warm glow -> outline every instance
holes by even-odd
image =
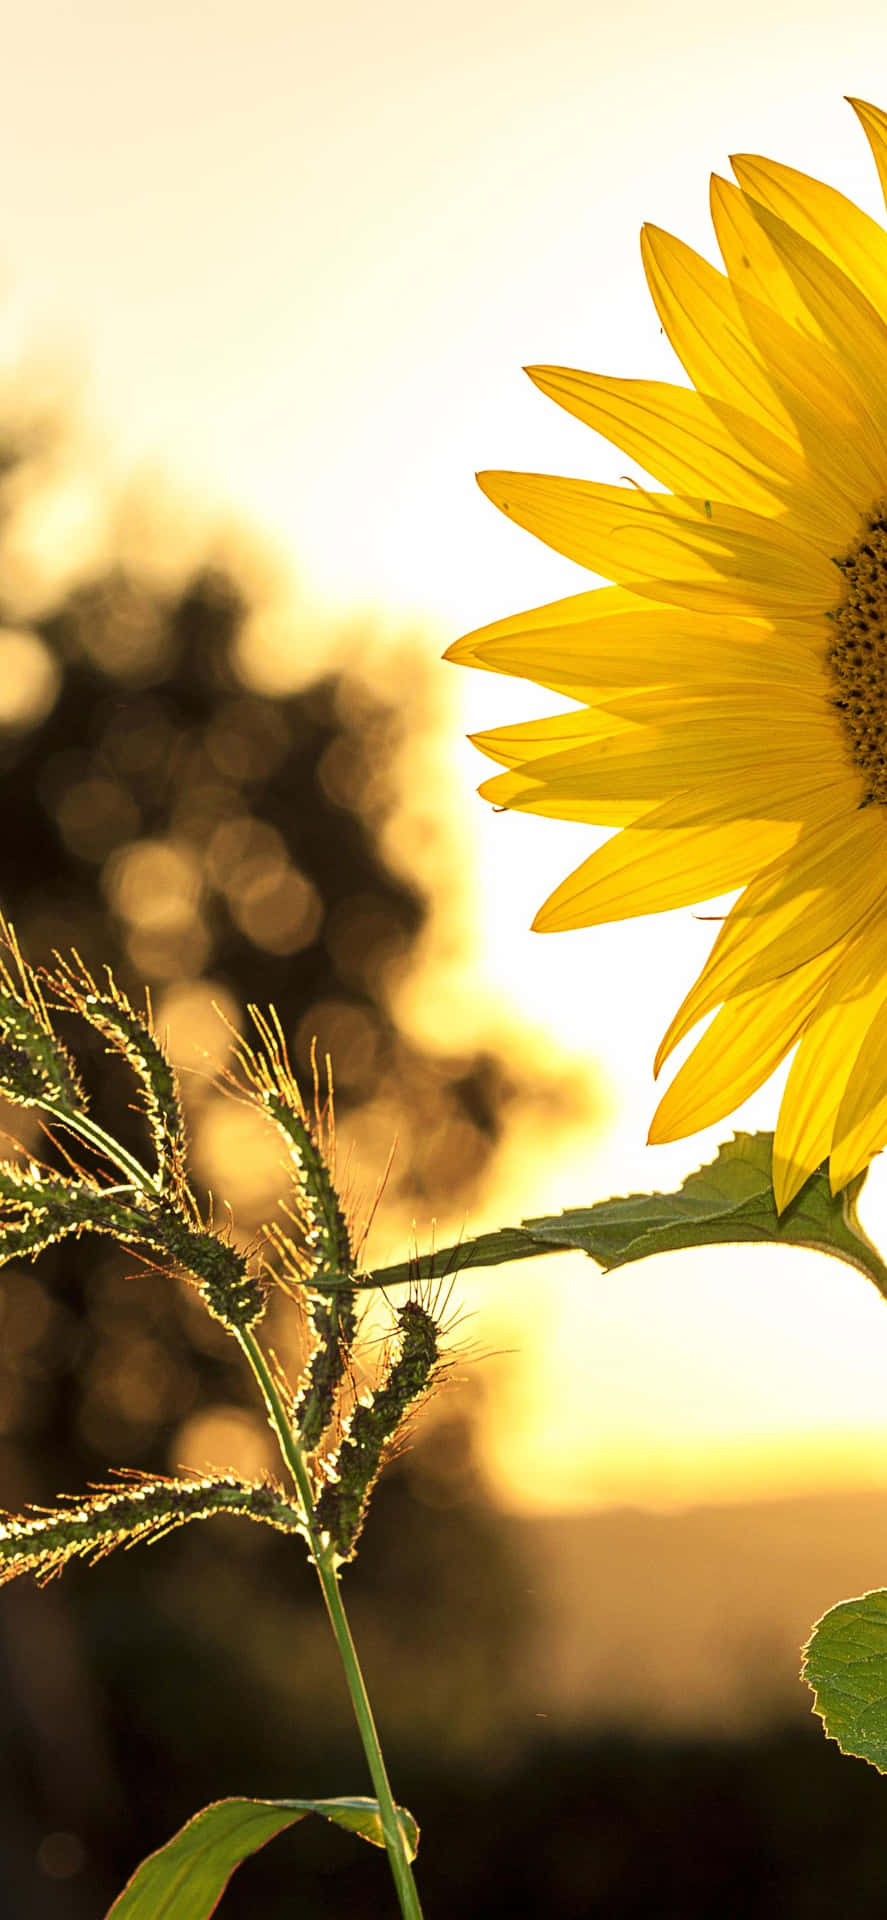
[[[403,1019],[443,1048],[492,1033],[582,1079],[590,1118],[555,1149],[544,1110],[513,1117],[493,1190],[466,1223],[439,1201],[438,1239],[621,1191],[671,1185],[713,1151],[726,1125],[679,1147],[642,1147],[655,1100],[650,1063],[668,1017],[711,939],[691,913],[553,939],[529,934],[529,920],[557,877],[589,847],[586,830],[492,814],[471,795],[485,768],[462,740],[464,730],[539,711],[529,691],[436,665],[438,652],[460,629],[577,588],[583,576],[504,523],[473,487],[472,470],[488,462],[618,479],[626,464],[533,394],[519,367],[538,358],[654,377],[677,377],[643,285],[635,234],[647,216],[708,248],[704,179],[734,145],[773,153],[833,181],[874,211],[878,195],[863,138],[839,96],[845,88],[887,100],[876,5],[854,0],[842,11],[840,71],[825,0],[751,1],[726,59],[723,11],[693,0],[610,9],[460,1],[434,17],[400,3],[373,13],[357,0],[330,10],[224,3],[207,10],[53,9],[51,139],[41,133],[47,26],[40,6],[15,21],[17,77],[5,100],[0,150],[14,188],[3,215],[9,349],[48,337],[83,357],[114,462],[170,472],[201,502],[227,503],[273,535],[304,589],[297,645],[277,586],[240,646],[243,684],[273,695],[298,685],[327,642],[333,610],[381,608],[372,637],[355,625],[353,657],[394,681],[411,620],[434,725],[413,761],[391,855],[431,885],[437,904],[422,976],[395,982]],[[863,1281],[812,1256],[685,1255],[609,1277],[566,1256],[465,1282],[470,1337],[485,1354],[488,1464],[501,1498],[524,1508],[634,1501],[657,1504],[887,1483],[887,1314]],[[223,1059],[204,993],[187,982],[205,957],[199,874],[185,846],[138,835],[99,868],[110,906],[126,927],[130,960],[170,981],[162,1012],[180,1057]],[[207,833],[235,918],[267,954],[296,955],[314,936],[319,902],[274,829],[245,818]],[[61,462],[51,524],[21,523],[11,579],[24,622],[46,563],[65,578],[97,527]],[[204,1101],[199,1163],[220,1204],[241,1200],[257,1164],[270,1203],[280,1151],[213,1096]],[[0,632],[0,721],[11,728],[53,696],[39,644],[17,626]],[[114,773],[67,788],[57,825],[74,853],[101,863]],[[374,1074],[376,1037],[354,1011],[329,1000],[312,1009],[312,1023],[362,1085]],[[354,1162],[370,1194],[398,1123],[383,1098],[363,1111]],[[162,578],[186,536],[159,492],[153,533],[145,501],[128,508]],[[195,1416],[180,1440],[191,1465],[241,1444],[212,1412]],[[117,636],[122,675],[150,664],[153,636],[135,603]],[[377,1259],[401,1258],[410,1222],[391,1217],[377,1231]],[[357,950],[371,933],[372,902],[330,934]],[[344,755],[324,767],[325,789],[346,801],[354,771]],[[771,1085],[738,1124],[772,1126],[779,1096]],[[242,740],[234,716],[214,745],[219,769]],[[611,1113],[598,1125],[602,1073]]]
[[[46,647],[35,634],[0,628],[0,727],[14,730],[23,726],[32,726],[51,710],[56,693],[58,677],[57,667]]]
[[[274,1442],[261,1423],[246,1412],[226,1405],[203,1408],[186,1420],[178,1431],[170,1450],[170,1472],[176,1474],[186,1468],[199,1473],[218,1469],[223,1462],[225,1470],[246,1478],[257,1478],[275,1471]]]

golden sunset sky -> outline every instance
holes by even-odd
[[[462,629],[576,589],[589,578],[502,520],[474,488],[473,470],[490,465],[618,479],[627,462],[535,393],[520,368],[538,360],[648,377],[680,377],[643,284],[637,230],[649,218],[711,254],[707,180],[733,150],[764,152],[832,180],[875,213],[880,203],[865,140],[842,93],[887,102],[887,43],[882,0],[752,0],[738,11],[687,0],[570,4],[565,0],[454,0],[444,10],[362,0],[120,4],[36,0],[5,12],[0,347],[10,362],[22,348],[66,369],[113,467],[164,472],[196,500],[246,515],[275,539],[318,608],[376,610],[393,631],[414,622],[431,659]],[[582,1259],[556,1259],[480,1278],[468,1291],[489,1399],[488,1464],[502,1496],[516,1505],[678,1501],[887,1483],[887,1312],[864,1280],[813,1255],[696,1252],[603,1279]],[[606,1081],[610,1123],[555,1164],[510,1166],[481,1224],[675,1182],[711,1153],[730,1125],[673,1148],[645,1149],[654,1046],[712,935],[690,913],[544,940],[527,932],[536,905],[590,845],[585,830],[492,813],[468,797],[483,770],[462,732],[544,710],[535,692],[489,677],[442,668],[441,704],[463,701],[447,756],[465,798],[465,859],[476,908],[478,991],[504,996]],[[887,1173],[871,1178],[868,1223],[887,1239]],[[778,1095],[772,1084],[743,1113],[740,1125],[772,1126]]]

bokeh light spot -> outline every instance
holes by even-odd
[[[228,701],[216,715],[206,735],[206,747],[215,769],[233,783],[264,780],[283,762],[291,746],[290,730],[283,713],[268,702],[261,706],[250,700]]]
[[[37,1850],[37,1863],[40,1870],[47,1877],[54,1880],[71,1879],[81,1872],[86,1862],[86,1853],[83,1843],[77,1835],[69,1832],[59,1831],[46,1834],[41,1841]]]
[[[55,805],[56,819],[64,840],[73,853],[84,859],[100,862],[123,840],[133,838],[140,824],[138,810],[129,793],[115,781],[99,777],[73,782],[62,790]]]
[[[255,1479],[279,1466],[274,1443],[263,1427],[259,1419],[240,1409],[219,1405],[205,1408],[194,1414],[177,1430],[169,1451],[170,1470],[175,1473],[185,1467],[201,1472],[208,1470],[231,1472],[245,1479]]]
[[[141,584],[120,569],[114,569],[105,580],[82,590],[75,597],[72,608],[73,623],[78,650],[97,667],[121,680],[144,684],[162,675],[168,661],[170,637],[161,601]]]
[[[231,908],[236,924],[255,944],[274,954],[286,955],[302,951],[313,943],[323,922],[324,910],[319,894],[311,882],[295,868],[289,866],[283,870],[256,874],[241,897],[232,899]]]
[[[382,1038],[378,1024],[369,1009],[350,1002],[331,998],[315,1002],[299,1024],[296,1035],[296,1057],[303,1069],[310,1065],[312,1044],[316,1039],[318,1056],[322,1059],[327,1053],[332,1057],[336,1087],[351,1094],[366,1094],[371,1090],[378,1072]]]
[[[204,979],[172,984],[158,1000],[155,1009],[155,1027],[173,1064],[187,1075],[183,1089],[186,1095],[193,1093],[196,1083],[208,1087],[209,1077],[220,1070],[228,1059],[233,1043],[232,1034],[226,1022],[238,1030],[241,1018],[239,1005],[228,989],[220,983]]]
[[[370,893],[359,893],[350,896],[340,903],[329,916],[324,936],[326,946],[343,981],[350,985],[378,985],[389,966],[401,956],[408,943],[406,934],[397,925],[386,902]]]
[[[329,653],[329,636],[318,619],[309,623],[302,610],[297,623],[291,607],[282,608],[272,605],[257,608],[243,625],[232,648],[232,664],[243,686],[270,699],[292,695],[314,677],[320,660]]]
[[[286,1185],[283,1144],[271,1126],[258,1112],[219,1097],[206,1104],[196,1135],[194,1156],[201,1176],[213,1193],[217,1212],[230,1205],[237,1220],[256,1220],[272,1210]]]
[[[200,864],[191,850],[167,841],[144,839],[120,848],[106,864],[102,878],[111,907],[133,926],[151,933],[179,933],[195,918],[201,883]]]
[[[26,630],[0,628],[0,728],[12,730],[27,730],[39,724],[53,708],[61,683],[61,676],[58,665],[44,642],[35,634]]]

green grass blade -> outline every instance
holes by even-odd
[[[276,1835],[313,1812],[381,1848],[385,1844],[377,1801],[364,1798],[268,1801],[231,1797],[202,1809],[161,1848],[142,1862],[107,1914],[107,1920],[206,1920],[214,1913],[235,1869]],[[398,1809],[410,1858],[414,1858],[418,1842],[418,1826],[406,1809]]]

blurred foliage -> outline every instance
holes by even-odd
[[[268,699],[255,691],[244,673],[255,591],[232,546],[230,561],[199,559],[174,580],[139,564],[136,540],[24,620],[3,550],[23,512],[39,513],[42,468],[19,422],[21,485],[12,441],[4,447],[5,493],[0,486],[0,900],[32,962],[74,947],[94,972],[109,964],[132,998],[150,989],[157,1019],[186,1070],[195,1168],[247,1235],[275,1199],[279,1149],[211,1086],[228,1038],[211,1004],[242,1027],[247,1000],[277,1007],[297,1071],[309,1078],[312,1039],[333,1056],[339,1119],[359,1154],[358,1177],[371,1191],[398,1136],[386,1201],[425,1217],[442,1204],[456,1221],[480,1190],[511,1110],[531,1095],[564,1117],[577,1092],[521,1070],[516,1050],[423,1048],[398,1025],[395,988],[414,962],[430,908],[427,890],[391,863],[383,839],[399,804],[398,757],[405,740],[428,729],[427,661],[402,650],[387,687],[358,669],[325,665],[313,633],[300,637],[296,608],[287,645],[300,662],[299,691]],[[114,1457],[157,1467],[183,1418],[242,1395],[238,1362],[186,1298],[176,1299],[92,1245],[4,1279],[0,1433],[62,1470],[65,1487]],[[142,1138],[122,1073],[94,1039],[84,1067],[97,1114],[136,1151]]]
[[[334,1056],[340,1130],[355,1140],[368,1187],[382,1170],[395,1131],[400,1143],[385,1199],[407,1216],[442,1205],[457,1218],[483,1184],[512,1108],[532,1096],[555,1118],[575,1104],[576,1088],[522,1069],[519,1048],[423,1047],[398,1024],[395,987],[416,961],[430,906],[428,888],[391,861],[385,835],[399,805],[398,762],[403,744],[432,725],[422,655],[402,652],[388,684],[363,669],[354,633],[347,668],[318,656],[316,636],[293,627],[287,643],[300,659],[297,691],[265,698],[243,668],[255,606],[249,570],[216,549],[179,570],[139,564],[137,539],[46,588],[21,563],[21,515],[38,524],[53,434],[18,421],[0,441],[0,902],[33,963],[74,947],[94,972],[108,963],[133,998],[147,987],[185,1078],[197,1178],[234,1206],[238,1233],[248,1237],[274,1199],[278,1153],[212,1085],[227,1044],[213,1001],[242,1029],[247,1001],[276,1004],[297,1068],[309,1076],[312,1037]],[[222,1523],[79,1578],[79,1567],[37,1597],[29,1586],[0,1598],[0,1875],[20,1920],[96,1914],[135,1863],[202,1803],[226,1793],[364,1792],[366,1783],[320,1598],[299,1550]],[[236,1349],[187,1291],[88,1237],[0,1275],[0,1497],[9,1511],[105,1479],[109,1462],[163,1472],[184,1463],[255,1470],[271,1458]],[[483,1497],[472,1456],[470,1395],[391,1474],[353,1582],[355,1620],[388,1729],[406,1752],[483,1753],[507,1738],[524,1614],[504,1538]],[[83,1029],[76,1046],[97,1117],[138,1152],[144,1131],[124,1072]],[[56,1150],[11,1109],[0,1114],[10,1134],[51,1161]]]

